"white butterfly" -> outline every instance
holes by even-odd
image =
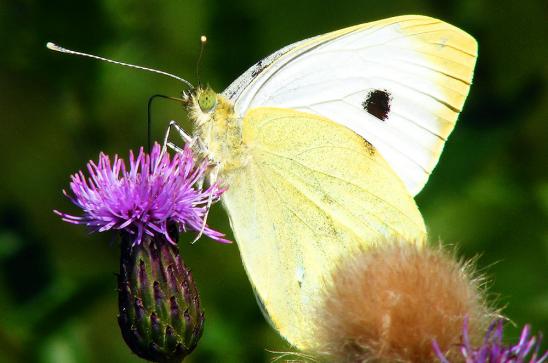
[[[381,240],[380,236],[400,235],[411,241],[423,241],[426,232],[422,218],[412,197],[422,189],[438,160],[445,141],[452,130],[469,90],[477,55],[477,41],[461,30],[437,19],[412,15],[392,18],[348,28],[294,43],[259,61],[229,86],[217,99],[216,110],[200,107],[200,91],[196,94],[191,112],[198,125],[196,135],[204,139],[207,156],[220,163],[220,176],[230,186],[223,198],[247,273],[265,313],[275,328],[292,344],[301,349],[314,349],[315,312],[321,304],[322,290],[338,263],[348,256]]]
[[[302,349],[314,349],[315,312],[321,305],[323,291],[337,265],[355,253],[392,236],[419,243],[424,241],[426,228],[413,198],[423,187],[438,160],[445,141],[452,130],[469,90],[477,55],[477,42],[463,31],[442,21],[424,16],[411,15],[391,18],[348,28],[294,43],[259,61],[235,81],[221,95],[200,87],[187,95],[186,102],[195,129],[193,135],[183,135],[203,157],[211,160],[216,166],[209,176],[212,181],[220,179],[229,187],[221,199],[229,217],[245,268],[265,314],[281,335],[293,345]],[[67,50],[48,43],[50,49],[106,60],[100,57]]]

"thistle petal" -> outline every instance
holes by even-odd
[[[160,144],[155,144],[150,154],[145,153],[142,147],[136,157],[131,150],[129,154],[129,170],[121,158],[114,156],[112,163],[108,155],[100,153],[97,163],[90,161],[87,165],[89,179],[81,171],[71,176],[70,188],[72,195],[64,191],[65,196],[74,204],[82,209],[84,215],[76,216],[54,210],[67,223],[87,225],[92,231],[122,230],[133,237],[132,244],[140,244],[146,236],[153,237],[163,235],[170,243],[175,244],[167,229],[167,225],[175,225],[178,231],[194,230],[201,231],[212,239],[225,243],[230,241],[226,240],[223,234],[208,227],[204,221],[209,203],[218,201],[224,190],[215,183],[204,190],[195,184],[204,178],[207,166],[206,162],[196,165],[191,148],[186,147],[182,153],[177,153],[171,158],[167,152],[162,154]]]

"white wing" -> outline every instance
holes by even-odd
[[[473,38],[461,30],[439,20],[422,16],[401,16],[356,26],[301,41],[288,46],[259,62],[243,74],[224,91],[224,95],[234,102],[236,114],[241,117],[250,109],[261,106],[289,108],[324,116],[350,128],[375,146],[403,181],[413,196],[422,189],[439,158],[445,141],[452,130],[469,90],[477,53],[477,44]]]

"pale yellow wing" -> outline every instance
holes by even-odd
[[[422,218],[413,199],[401,181],[382,157],[367,141],[349,129],[320,116],[280,108],[257,108],[249,111],[243,119],[243,134],[244,166],[222,176],[229,187],[223,198],[248,276],[274,327],[292,344],[302,349],[310,348],[310,312],[318,301],[317,294],[339,258],[351,254],[361,246],[373,244],[382,235],[399,235],[411,240],[424,236],[425,228]]]
[[[473,37],[461,30],[438,19],[416,15],[406,15],[363,24],[339,30],[289,45],[256,64],[229,86],[224,94],[234,102],[236,114],[241,117],[251,108],[268,106],[294,109],[323,116],[348,127],[369,140],[383,156],[402,180],[411,194],[415,195],[422,189],[438,160],[445,142],[452,130],[469,91],[477,55],[477,44]],[[380,91],[388,101],[386,105],[378,104]]]

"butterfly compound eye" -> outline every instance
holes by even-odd
[[[212,89],[208,88],[198,93],[198,102],[200,109],[204,112],[208,112],[212,110],[216,105],[217,99],[216,94]]]

